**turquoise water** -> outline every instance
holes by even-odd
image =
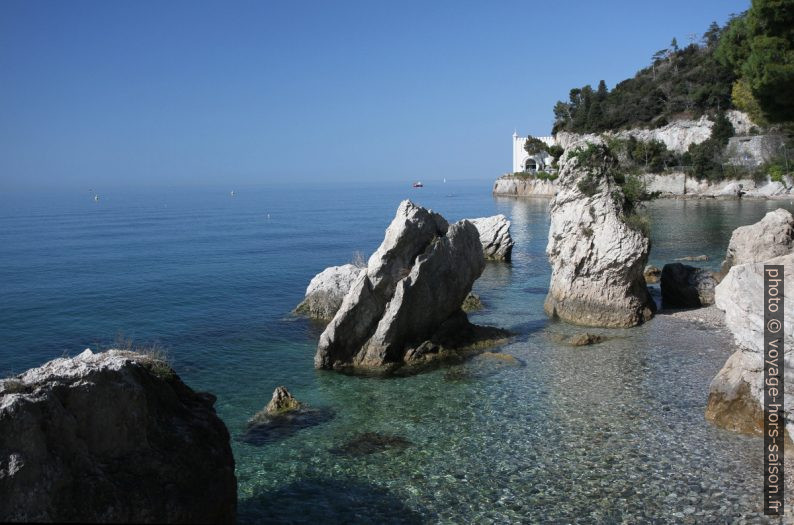
[[[716,429],[703,420],[708,384],[733,349],[729,336],[662,316],[634,330],[595,330],[612,338],[601,345],[572,349],[557,341],[577,329],[548,321],[541,309],[550,274],[544,252],[548,227],[547,200],[492,198],[487,183],[449,183],[416,190],[397,185],[321,186],[239,189],[236,198],[223,189],[104,192],[97,204],[86,194],[0,195],[0,374],[15,373],[60,355],[109,346],[119,333],[140,343],[158,342],[168,350],[177,373],[194,388],[218,394],[217,410],[233,434],[242,522],[506,522],[523,521],[606,522],[724,522],[743,516],[761,520],[761,441]],[[471,319],[509,329],[519,334],[500,350],[518,357],[521,367],[481,358],[413,377],[394,379],[357,378],[313,370],[312,357],[321,326],[290,315],[312,276],[327,266],[349,262],[357,251],[369,255],[378,245],[399,202],[406,197],[440,212],[450,220],[503,213],[513,221],[514,257],[512,264],[490,263],[475,286],[487,307]],[[693,264],[717,269],[734,227],[759,220],[765,212],[790,202],[657,201],[651,205],[653,247],[651,263],[661,266],[677,257],[707,254],[711,261]],[[241,440],[247,419],[267,402],[275,385],[285,384],[296,397],[332,415],[327,421],[258,447]],[[399,438],[399,446],[368,454],[344,454],[346,444],[367,432]]]

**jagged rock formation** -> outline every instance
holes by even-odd
[[[332,319],[350,288],[358,276],[364,269],[352,264],[341,265],[327,268],[313,278],[307,287],[304,300],[296,307],[295,313],[306,315],[313,318],[324,320]]]
[[[95,354],[88,350],[75,357],[57,359],[0,383],[0,521],[234,523],[236,515],[236,481],[228,431],[213,409],[214,395],[195,393],[164,363],[149,356],[116,350]]]
[[[273,415],[299,409],[301,407],[301,403],[293,397],[291,393],[283,386],[279,386],[274,391],[270,401],[265,408],[265,412],[270,415]]]
[[[780,208],[766,214],[760,221],[754,224],[737,228],[732,234],[721,270],[724,275],[732,266],[762,261],[790,253],[794,247],[794,218],[791,213]]]
[[[717,283],[712,272],[699,268],[679,263],[664,264],[661,274],[660,284],[663,308],[692,308],[710,305],[714,303],[714,289]]]
[[[432,354],[440,354],[449,343],[443,341],[453,335],[458,338],[472,336],[473,329],[461,307],[475,280],[480,276],[485,264],[478,231],[472,223],[465,220],[451,225],[440,215],[406,201],[401,203],[380,247],[370,258],[367,269],[357,278],[335,316],[321,336],[315,357],[315,367],[328,369],[388,367],[427,358]]]
[[[794,357],[791,350],[794,346],[794,304],[790,299],[790,290],[794,290],[794,253],[763,261],[733,266],[715,290],[716,306],[725,312],[725,325],[730,329],[739,348],[729,359],[711,383],[706,414],[707,419],[722,427],[745,433],[761,433],[763,428],[764,313],[763,304],[764,281],[763,268],[765,264],[773,265],[780,264],[784,266],[784,287],[786,291],[785,303],[784,334],[785,363],[784,370],[786,407],[785,412],[787,434],[790,440],[794,433]]]
[[[485,260],[510,260],[514,243],[509,231],[511,222],[502,214],[484,218],[468,219],[478,230]]]
[[[621,208],[622,192],[608,171],[579,165],[575,156],[569,156],[570,149],[563,155],[559,192],[550,204],[551,222],[546,252],[552,267],[550,288],[544,306],[547,314],[575,324],[608,327],[627,327],[637,325],[652,317],[655,305],[647,289],[643,273],[650,248],[650,241],[643,233],[632,228],[624,221]],[[585,194],[578,183],[583,179],[593,182],[592,190]]]

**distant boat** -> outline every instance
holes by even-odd
[[[230,196],[233,197],[237,194],[236,193],[233,189],[230,193]]]
[[[423,186],[422,182],[420,181],[415,181],[412,186],[415,188],[422,188]]]
[[[92,189],[90,189],[89,192],[92,193],[92,197],[95,202],[98,202],[100,198],[98,194]]]
[[[447,182],[445,177],[443,180],[444,184],[445,183]]]

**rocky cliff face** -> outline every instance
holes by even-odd
[[[234,523],[236,511],[236,481],[228,431],[213,409],[214,396],[194,392],[164,363],[143,355],[114,350],[96,354],[88,350],[76,357],[57,359],[0,383],[0,521]]]
[[[497,179],[494,184],[493,191],[494,195],[512,196],[521,197],[530,197],[534,196],[543,197],[550,197],[556,194],[557,190],[557,185],[554,181],[531,178],[520,178],[510,174]]]
[[[470,326],[460,307],[484,267],[484,258],[479,233],[473,224],[466,220],[450,225],[438,214],[403,200],[387,231],[383,243],[370,258],[366,269],[353,284],[336,315],[321,336],[315,358],[316,368],[374,368],[404,363],[425,354],[433,345],[434,337],[441,332],[464,331]],[[417,352],[419,346],[426,350]]]
[[[732,234],[722,267],[722,273],[726,272],[733,266],[762,261],[790,253],[794,247],[794,218],[791,213],[780,208],[766,214],[762,220],[754,224],[737,228]]]
[[[552,267],[552,274],[549,292],[544,305],[547,314],[575,324],[609,327],[627,327],[639,324],[653,316],[654,304],[647,289],[643,273],[650,248],[650,241],[644,234],[631,228],[623,219],[622,209],[618,202],[622,202],[622,191],[608,172],[579,165],[569,151],[563,156],[559,192],[550,204],[551,220],[548,243],[546,251]],[[585,178],[595,184],[589,194],[584,193],[579,184]]]
[[[583,141],[594,142],[600,137],[626,139],[633,137],[638,140],[643,141],[659,140],[665,144],[668,149],[677,153],[685,153],[691,144],[698,144],[707,140],[710,136],[713,122],[705,115],[696,120],[679,120],[655,129],[644,129],[640,128],[600,134],[578,134],[567,132],[561,132],[556,135],[557,143],[566,149],[572,144]],[[749,134],[752,124],[747,115],[738,111],[732,110],[726,113],[734,128],[737,135]]]
[[[313,278],[310,282],[305,293],[305,299],[295,308],[295,313],[306,315],[313,318],[330,321],[338,310],[345,296],[356,279],[364,269],[351,264],[327,268]]]
[[[729,359],[711,383],[706,414],[707,419],[722,427],[745,433],[761,433],[763,429],[763,377],[764,361],[763,268],[765,264],[782,264],[784,268],[785,308],[784,331],[786,426],[789,439],[794,435],[794,357],[791,350],[794,346],[794,303],[790,299],[790,290],[794,290],[794,253],[763,261],[733,266],[715,290],[716,306],[725,312],[725,324],[733,334],[739,349]]]
[[[511,222],[502,214],[489,217],[472,219],[468,219],[478,230],[483,250],[484,257],[489,260],[501,260],[510,261],[512,250],[514,244],[509,230]]]

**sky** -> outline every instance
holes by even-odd
[[[668,0],[664,2],[516,1],[471,2],[225,1],[81,1],[1,0],[0,5],[0,190],[23,188],[264,184],[276,182],[349,181],[402,181],[441,179],[493,179],[511,168],[511,133],[550,135],[554,102],[567,99],[569,89],[604,79],[609,88],[648,64],[654,51],[668,46],[673,36],[684,45],[692,33],[702,34],[713,20],[723,25],[731,14],[747,10],[750,0]]]

